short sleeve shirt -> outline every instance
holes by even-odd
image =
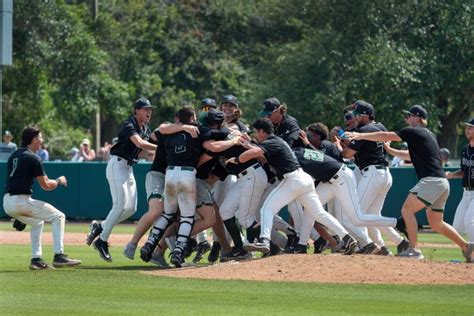
[[[411,160],[415,169],[418,179],[421,179],[425,177],[445,177],[440,158],[440,150],[435,135],[430,130],[423,126],[419,126],[415,127],[406,127],[396,132],[403,141],[407,142]]]
[[[339,171],[343,164],[342,163],[318,150],[309,149],[305,148],[297,148],[294,152],[302,168],[305,172],[309,174],[317,181],[328,181]]]
[[[282,179],[284,174],[292,172],[301,167],[294,153],[289,146],[283,139],[279,137],[274,135],[270,135],[266,140],[261,143],[257,145],[263,150],[266,158],[268,162],[275,170],[278,178]]]
[[[7,162],[7,179],[5,193],[9,193],[11,195],[32,195],[32,189],[33,181],[36,177],[45,175],[43,165],[40,159],[37,155],[27,148],[20,148],[11,155]]]
[[[465,147],[464,147],[461,153],[461,169],[464,173],[462,183],[463,187],[471,189],[474,189],[474,147],[469,146],[469,144]]]
[[[140,136],[144,141],[150,141],[151,131],[147,125],[143,125],[142,128],[139,127],[138,122],[134,116],[131,116],[123,123],[120,129],[118,136],[118,140],[116,144],[110,149],[110,154],[120,157],[130,162],[136,162],[141,149],[136,146],[130,139],[130,137],[136,134]]]
[[[341,153],[337,146],[333,143],[327,140],[322,140],[320,146],[316,149],[331,157],[341,162],[343,162],[343,157],[342,159]]]
[[[291,148],[304,147],[304,145],[300,137],[300,133],[301,129],[297,120],[289,115],[285,115],[279,125],[276,126],[274,134],[282,138]]]
[[[355,164],[361,169],[371,165],[377,165],[388,166],[388,162],[385,158],[385,154],[383,146],[383,142],[376,142],[364,140],[354,140],[349,143],[349,148],[353,149],[356,153],[355,158]],[[380,123],[372,122],[357,128],[355,132],[363,133],[367,133],[381,131],[387,131],[385,127]]]

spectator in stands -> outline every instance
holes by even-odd
[[[0,145],[0,161],[7,161],[11,154],[17,150],[17,146],[16,144],[12,142],[13,137],[10,131],[6,130],[3,136],[3,141]]]
[[[36,152],[37,156],[41,159],[42,162],[49,161],[49,153],[47,149],[44,145],[45,144],[41,144],[41,145],[40,149]]]
[[[95,160],[96,154],[94,150],[90,148],[90,143],[89,139],[83,139],[83,140],[80,145],[79,150],[73,157],[70,161],[81,162],[85,161],[86,162]]]
[[[450,151],[446,148],[441,148],[440,150],[440,154],[441,162],[443,167],[451,167],[452,165],[453,164],[449,161],[450,157]]]
[[[403,160],[402,158],[398,157],[394,157],[391,162],[391,167],[395,167],[412,166],[412,162],[409,160]],[[402,142],[400,146],[400,149],[403,150],[408,150],[408,146],[406,142]],[[385,144],[384,147],[388,146],[389,148],[389,144]]]

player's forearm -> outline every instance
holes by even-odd
[[[179,132],[184,131],[183,124],[168,123],[164,123],[160,125],[159,128],[160,133],[165,135],[170,134],[178,133]]]
[[[388,146],[385,146],[385,148],[386,152],[393,156],[399,157],[400,158],[404,160],[411,161],[411,158],[408,150],[401,150],[392,148]]]
[[[401,141],[401,138],[394,132],[387,132],[382,131],[378,132],[365,133],[351,132],[346,132],[346,136],[347,134],[351,140],[365,140],[378,142],[378,141],[382,142],[393,141]]]
[[[252,159],[256,158],[260,156],[263,156],[263,150],[256,146],[251,146],[253,147],[249,149],[238,156],[238,160],[240,163],[244,163]]]
[[[221,152],[226,150],[237,144],[238,137],[237,139],[218,141],[209,141],[204,144],[204,148],[212,152]]]
[[[448,179],[463,178],[464,175],[464,171],[461,169],[458,170],[454,172],[446,172],[446,176]]]

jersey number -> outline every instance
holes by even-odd
[[[305,149],[304,154],[304,158],[307,160],[317,161],[322,162],[324,159],[324,155],[323,153],[308,149]]]
[[[12,161],[12,170],[9,176],[12,177],[13,177],[14,174],[16,170],[18,162],[18,158],[14,158]]]

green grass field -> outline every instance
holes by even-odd
[[[0,245],[0,315],[20,315],[33,314],[37,315],[88,314],[106,315],[111,314],[142,315],[157,314],[180,315],[186,314],[207,315],[289,315],[298,315],[387,314],[474,315],[474,285],[449,286],[381,285],[366,285],[233,281],[186,279],[150,276],[139,272],[156,269],[138,260],[131,261],[121,255],[122,245],[111,247],[111,253],[114,259],[112,263],[103,262],[92,248],[85,246],[66,246],[66,252],[72,257],[82,259],[83,263],[80,267],[47,271],[29,271],[30,245]],[[459,250],[454,248],[431,249],[423,248],[425,256],[429,260],[446,261],[453,259],[462,259]],[[421,241],[440,243],[448,242],[445,238],[435,234],[420,234]],[[69,223],[66,227],[68,232],[87,232],[87,224],[78,225]],[[113,233],[131,233],[134,227],[130,225],[122,225]],[[44,259],[51,262],[52,246],[43,246]],[[10,223],[0,223],[0,230],[11,230]],[[47,224],[45,231],[50,230]]]

